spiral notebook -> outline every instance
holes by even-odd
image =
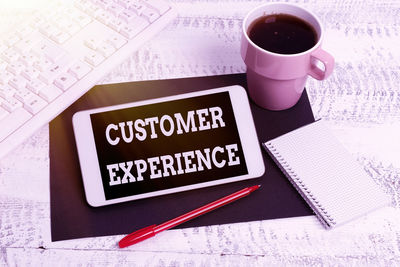
[[[330,228],[349,221],[388,204],[390,200],[380,189],[350,154],[333,135],[322,120],[305,126],[264,143],[264,147],[290,181],[314,211],[325,227]]]

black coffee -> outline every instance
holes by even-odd
[[[286,14],[275,14],[261,17],[256,20],[250,25],[248,34],[251,40],[258,46],[271,52],[282,54],[294,54],[306,51],[314,46],[317,42],[317,34],[313,27],[308,23],[297,17]]]

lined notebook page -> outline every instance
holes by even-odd
[[[323,121],[317,121],[265,143],[265,147],[275,161],[312,208],[319,218],[326,226],[331,227],[348,221],[387,204],[390,202],[389,198],[381,191],[372,179],[340,143],[325,125]]]

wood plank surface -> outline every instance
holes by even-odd
[[[118,249],[116,244],[122,236],[114,236],[51,242],[50,233],[48,126],[44,126],[34,135],[8,155],[0,160],[0,265],[9,266],[249,266],[265,266],[276,265],[293,266],[328,265],[351,266],[370,265],[379,266],[400,265],[400,1],[324,0],[304,0],[295,2],[315,12],[320,18],[326,30],[323,47],[335,56],[336,66],[333,75],[325,81],[308,80],[307,88],[315,116],[324,119],[340,140],[380,187],[393,198],[391,206],[377,211],[355,221],[329,231],[323,229],[315,216],[193,228],[164,232],[155,238],[122,250]],[[127,59],[99,83],[107,83],[224,74],[245,72],[245,66],[239,55],[241,24],[243,18],[249,10],[266,1],[222,0],[172,0],[179,14],[171,24]],[[0,9],[1,22],[17,18]]]

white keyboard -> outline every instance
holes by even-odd
[[[42,126],[50,121],[96,84],[96,82],[135,51],[142,44],[163,28],[171,20],[175,17],[175,12],[167,2],[159,0],[79,0],[74,2],[60,1],[32,13],[30,18],[6,33],[1,33],[0,48],[0,158],[30,136]]]

